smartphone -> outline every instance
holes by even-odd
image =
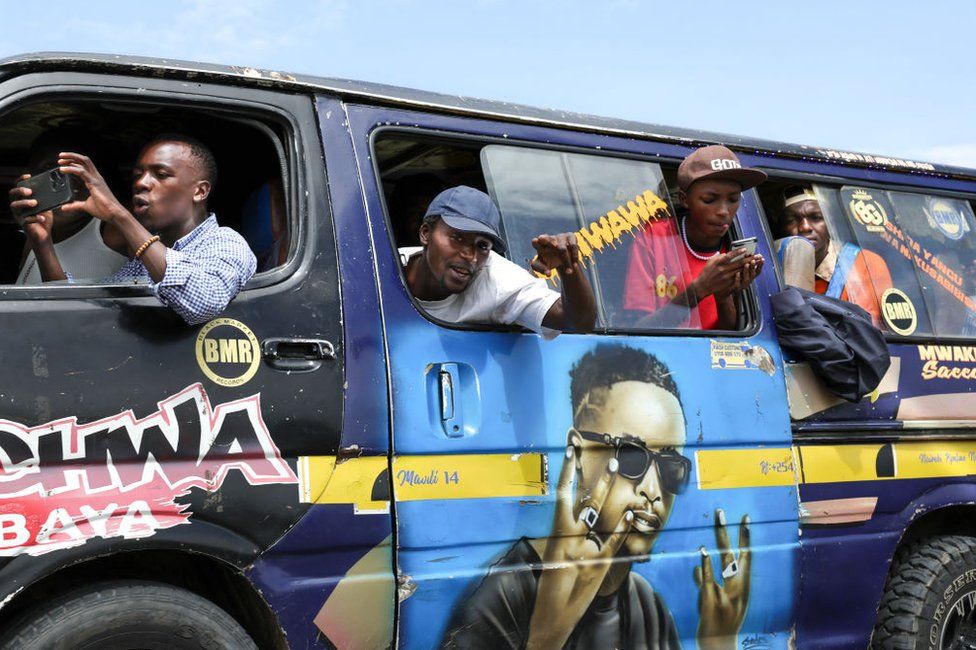
[[[747,255],[755,254],[758,240],[756,236],[736,240],[731,243],[730,248],[730,252],[733,252],[737,250],[744,249]]]
[[[62,173],[56,168],[34,175],[30,178],[16,183],[20,187],[26,187],[32,190],[32,194],[29,198],[36,200],[37,206],[17,211],[15,216],[22,218],[50,210],[83,197],[84,192],[80,182],[73,177]]]

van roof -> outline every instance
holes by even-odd
[[[765,155],[967,180],[976,180],[976,169],[929,163],[893,157],[794,144],[701,130],[667,126],[522,105],[418,90],[389,85],[334,78],[290,74],[278,71],[167,59],[120,55],[60,52],[39,52],[0,59],[0,81],[24,73],[46,71],[109,72],[127,75],[228,82],[240,85],[298,91],[332,93],[344,99],[545,126],[688,145],[721,143],[743,153]]]

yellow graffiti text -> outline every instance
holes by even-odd
[[[950,366],[941,365],[937,360],[929,360],[923,366],[921,375],[924,380],[939,379],[976,379],[976,367],[968,367]]]
[[[976,363],[976,346],[954,346],[932,345],[919,345],[918,349],[920,360],[927,361],[933,360],[942,361],[946,361],[967,362]]]
[[[588,261],[592,260],[597,252],[601,252],[608,247],[614,250],[625,234],[636,237],[636,231],[643,228],[645,224],[670,216],[666,202],[650,190],[646,190],[632,199],[610,211],[581,228],[575,233],[579,250],[579,258],[584,267]],[[553,270],[547,275],[533,271],[537,277],[549,279],[555,283],[557,272]]]

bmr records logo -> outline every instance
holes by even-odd
[[[888,218],[887,212],[882,203],[866,190],[858,188],[853,190],[848,205],[851,213],[858,222],[865,226],[867,230],[874,232],[883,231]]]
[[[928,198],[927,203],[927,214],[931,225],[936,226],[948,239],[960,240],[969,228],[964,216],[961,212],[952,202],[942,199]]]
[[[884,321],[893,332],[902,335],[911,335],[917,327],[917,313],[913,304],[905,293],[897,289],[892,288],[884,292],[881,302]]]
[[[197,362],[205,376],[218,385],[229,387],[237,386],[245,383],[251,379],[257,371],[261,358],[259,342],[251,330],[241,322],[228,318],[218,318],[204,325],[197,336],[195,348]]]

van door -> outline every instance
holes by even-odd
[[[317,132],[298,126],[315,122],[311,98],[256,90],[111,75],[52,73],[19,76],[0,84],[0,129],[34,106],[43,113],[70,112],[92,128],[109,120],[136,132],[149,114],[158,122],[220,125],[226,135],[236,129],[280,136],[280,162],[271,147],[272,165],[282,182],[292,249],[283,265],[254,277],[220,317],[200,326],[189,326],[142,286],[5,286],[0,293],[0,317],[7,335],[1,351],[4,383],[0,387],[0,450],[5,462],[0,477],[4,532],[0,542],[0,583],[5,597],[54,569],[121,549],[180,549],[215,556],[243,570],[309,510],[299,457],[336,457],[342,418],[344,352],[335,247]],[[211,143],[223,173],[224,197],[244,190],[242,178],[234,176],[232,154],[218,145]],[[280,581],[280,570],[261,589],[270,603],[306,588]],[[307,629],[321,602],[322,579],[312,586],[318,601],[301,623]]]
[[[614,643],[619,647],[654,639],[666,646],[712,636],[749,639],[751,647],[786,647],[796,585],[797,505],[781,357],[769,320],[768,293],[776,289],[771,266],[757,282],[756,317],[747,332],[704,334],[688,330],[651,333],[622,326],[620,283],[637,227],[625,232],[624,211],[632,216],[655,201],[669,203],[664,180],[687,150],[566,131],[361,106],[347,107],[374,240],[391,382],[394,454],[391,475],[396,511],[396,557],[399,585],[398,643],[407,648],[523,646],[529,640],[568,634],[572,644]],[[425,318],[406,289],[383,208],[393,183],[430,172],[447,185],[468,184],[488,190],[500,207],[512,259],[524,264],[530,235],[587,228],[592,279],[600,298],[599,334],[564,334],[553,340],[510,328],[446,326]],[[547,579],[541,565],[555,550],[575,559],[576,579]],[[739,217],[742,236],[760,235],[753,198],[745,198]],[[585,561],[611,543],[616,546],[613,576]],[[612,541],[603,527],[609,512],[622,529]],[[653,154],[673,162],[664,166],[643,157]],[[608,422],[610,412],[627,422]]]

